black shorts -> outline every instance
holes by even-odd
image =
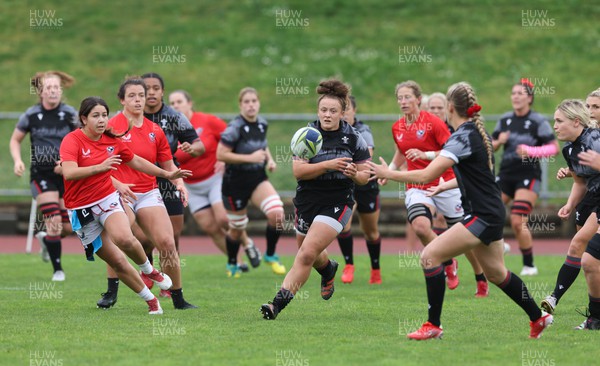
[[[480,218],[469,214],[463,218],[462,223],[471,233],[481,240],[484,244],[488,245],[495,241],[502,239],[503,237],[504,222],[491,223]]]
[[[577,205],[575,209],[575,221],[577,225],[583,227],[590,215],[590,214],[597,211],[599,203],[597,197],[596,199],[596,194],[592,193],[588,191],[582,200]]]
[[[524,176],[523,175],[509,176],[502,174],[497,177],[496,181],[499,185],[502,192],[513,199],[517,189],[526,189],[535,192],[538,196],[541,188],[541,180],[538,175]]]
[[[184,211],[184,207],[181,198],[180,193],[177,189],[175,185],[168,180],[161,178],[157,178],[158,187],[162,197],[169,216],[174,216],[183,215]]]
[[[318,221],[326,223],[338,232],[339,234],[351,218],[353,203],[344,203],[329,205],[322,205],[317,203],[313,203],[298,205],[294,200],[295,210],[296,231],[301,234],[306,235],[310,227],[317,216],[321,216]]]
[[[52,171],[41,171],[31,171],[31,179],[30,186],[33,198],[37,198],[37,196],[41,193],[56,191],[59,193],[59,198],[62,198],[64,193],[64,183],[63,176],[57,174]]]
[[[596,239],[598,234],[595,234],[593,238],[589,241],[587,246],[585,252],[593,256],[595,259],[600,260],[600,240]]]
[[[243,173],[227,174],[223,177],[222,192],[223,203],[226,210],[233,211],[240,211],[247,207],[249,201],[253,193],[259,184],[268,179],[264,170],[250,173]]]
[[[357,204],[357,212],[362,213],[372,213],[378,211],[380,207],[379,189],[370,189],[366,190],[354,190],[354,198]]]

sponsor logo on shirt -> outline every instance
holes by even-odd
[[[340,208],[339,207],[335,207],[334,209],[334,213],[336,213],[340,211]]]
[[[403,133],[399,134],[398,134],[395,136],[397,141],[402,141],[403,137]]]
[[[84,158],[88,158],[92,157],[90,155],[90,149],[84,150],[84,148],[82,148],[82,157]]]
[[[128,133],[128,134],[122,137],[123,142],[131,142],[131,133]]]
[[[43,114],[42,113],[38,113],[37,116],[40,121],[42,120],[43,116]]]
[[[244,130],[247,134],[249,131],[249,126],[245,125],[247,126],[244,126]]]
[[[512,121],[512,119],[508,119],[506,122],[509,127]]]

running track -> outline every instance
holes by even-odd
[[[209,237],[201,236],[186,236],[180,238],[180,250],[182,254],[219,254],[221,253],[213,244]],[[567,251],[569,243],[569,239],[534,239],[534,254],[547,254],[564,255]],[[0,236],[0,253],[25,253],[26,236],[18,236]],[[391,237],[393,238],[382,238],[382,254],[392,254],[405,253],[410,251],[406,244],[404,238]],[[83,249],[77,237],[73,236],[69,236],[63,240],[62,252],[69,254],[83,254]],[[296,253],[296,245],[295,238],[287,236],[282,236],[278,245],[278,253],[284,255],[292,255]],[[365,243],[363,237],[355,237],[354,244],[354,251],[358,254],[366,254],[367,252]],[[265,239],[260,237],[252,237],[256,244],[263,252],[266,247]],[[506,241],[512,245],[511,254],[519,254],[518,246],[515,239],[509,239]],[[339,246],[335,243],[329,246],[328,251],[334,254],[340,254]],[[38,253],[40,248],[36,239],[34,237],[32,251],[34,253]]]

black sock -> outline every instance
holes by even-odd
[[[591,316],[597,319],[600,319],[600,298],[595,298],[588,294],[589,298],[589,306],[590,316]]]
[[[183,297],[182,288],[178,289],[171,289],[169,290],[171,294],[171,298],[174,305],[176,308],[178,305],[182,305],[184,301],[185,301]]]
[[[483,272],[480,274],[475,274],[475,277],[476,281],[481,281],[486,282],[487,280]]]
[[[117,293],[118,291],[119,283],[119,279],[118,277],[116,278],[107,278],[108,286],[108,292]]]
[[[366,243],[370,258],[371,262],[371,268],[374,269],[380,269],[380,263],[381,241],[381,236],[379,236],[376,240],[372,241],[366,240]]]
[[[541,311],[537,306],[535,301],[530,294],[524,282],[515,274],[507,270],[507,275],[504,281],[497,286],[501,289],[516,303],[527,313],[531,321],[535,321],[541,317]]]
[[[530,267],[534,267],[533,260],[533,247],[532,247],[528,249],[520,249],[523,257],[523,265],[526,266]]]
[[[427,295],[429,307],[428,314],[428,321],[433,324],[439,327],[441,324],[441,320],[440,320],[446,285],[445,282],[445,276],[444,267],[442,265],[429,269],[424,269],[424,271],[427,289]]]
[[[326,278],[331,277],[331,273],[333,269],[333,267],[330,260],[328,260],[327,264],[324,266],[320,268],[315,268],[317,271],[321,276]]]
[[[272,256],[275,254],[276,246],[281,234],[281,230],[277,230],[277,228],[273,226],[267,225],[266,232],[266,238],[267,246],[266,255],[268,256]]]
[[[351,230],[346,232],[342,232],[337,236],[338,242],[346,264],[353,265],[353,236]]]
[[[453,263],[452,259],[449,259],[449,260],[442,263],[443,266],[445,267],[453,264]]]
[[[239,240],[235,240],[231,239],[227,234],[226,239],[226,245],[228,257],[228,264],[236,265],[237,263],[237,258],[240,245],[240,241]]]
[[[555,288],[553,292],[554,297],[557,299],[557,303],[575,281],[581,269],[581,258],[567,256],[565,262],[561,267],[558,274],[556,283]]]
[[[61,260],[61,239],[60,235],[52,236],[48,235],[43,239],[45,244],[48,251],[53,268],[54,272],[58,271],[62,271]]]
[[[272,304],[276,308],[276,312],[278,313],[284,309],[291,301],[294,297],[294,295],[288,290],[282,287],[277,293],[273,300]]]

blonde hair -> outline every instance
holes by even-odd
[[[422,96],[422,91],[420,85],[416,82],[412,80],[408,80],[400,83],[396,85],[395,92],[395,96],[397,97],[398,92],[400,88],[406,87],[412,89],[414,95],[418,98]]]
[[[432,99],[437,98],[441,99],[443,103],[444,107],[446,107],[448,103],[448,101],[446,97],[443,93],[439,92],[435,92],[431,94],[428,99],[426,104],[429,109],[429,103]]]
[[[492,172],[494,171],[493,162],[493,146],[491,140],[486,131],[483,122],[483,118],[478,111],[468,115],[468,109],[477,103],[475,93],[471,85],[465,82],[459,82],[449,87],[447,94],[447,101],[452,104],[458,116],[471,119],[474,123],[484,143],[488,157],[488,164],[489,168]]]
[[[252,93],[256,95],[258,100],[258,93],[256,89],[252,87],[245,87],[239,92],[239,96],[238,100],[240,104],[242,100],[246,93]]]
[[[597,89],[589,93],[587,97],[596,97],[600,98],[600,88]]]
[[[32,77],[30,81],[32,86],[36,88],[38,95],[41,95],[43,88],[43,80],[50,77],[55,77],[59,79],[62,88],[68,88],[72,86],[75,82],[75,78],[67,73],[61,71],[49,70],[51,71],[38,72]]]
[[[585,104],[582,100],[576,99],[565,99],[555,108],[561,111],[567,119],[572,120],[578,120],[584,128],[594,128],[594,124],[593,124],[589,110],[586,108]]]

